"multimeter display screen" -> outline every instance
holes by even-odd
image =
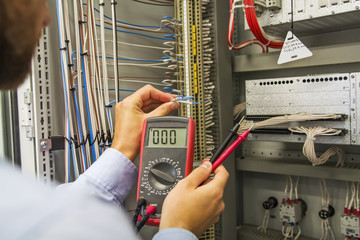
[[[186,147],[186,139],[187,129],[185,128],[150,128],[149,131],[148,146],[151,147]]]

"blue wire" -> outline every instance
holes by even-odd
[[[107,108],[108,120],[109,118],[110,129],[113,130],[111,121],[110,116],[110,110],[107,106],[106,110]]]
[[[72,69],[74,69],[74,60],[73,62],[74,58],[74,54],[78,52],[74,51],[71,53],[71,59]]]
[[[116,20],[116,22],[131,26],[145,28],[168,28],[165,26],[161,26],[163,27],[157,26],[141,25],[133,24],[122,21]],[[105,18],[111,20],[112,22],[112,18],[104,14],[104,16]],[[100,14],[100,11],[98,9],[94,8],[94,10]],[[164,18],[163,19],[164,21]]]
[[[175,40],[175,38],[174,37],[166,38],[157,37],[144,34],[128,31],[121,30],[117,29],[118,32],[126,33],[131,34],[142,36],[155,39],[170,41]],[[113,31],[112,30],[114,29],[108,27],[104,27],[104,29],[109,30]],[[98,24],[96,24],[97,27],[102,27]]]
[[[68,139],[70,139],[70,125],[69,118],[68,99],[67,87],[65,78],[64,61],[62,54],[60,54],[61,60],[61,67],[63,83],[64,90],[65,96],[65,102],[66,106],[65,106],[67,114],[68,117],[66,121],[67,127],[68,130],[66,134]],[[59,35],[60,48],[62,49],[62,41],[60,27],[60,13],[59,4],[58,0],[56,0],[57,12],[58,23]],[[69,150],[68,155],[68,167],[67,172],[68,170],[68,182],[70,182],[70,158],[71,160],[70,154],[71,150],[71,146],[70,142],[67,142]],[[75,169],[74,167],[74,172],[76,173]]]
[[[136,90],[128,89],[118,89],[119,91],[132,92],[136,92]],[[115,91],[115,88],[110,88],[107,90],[114,91]],[[74,84],[72,88],[74,88],[78,86],[78,84]],[[105,89],[102,89],[103,92]],[[84,86],[81,87],[84,88]],[[98,90],[98,88],[95,89]]]
[[[124,89],[117,89],[120,91],[125,91],[132,92],[136,92],[136,90]],[[115,88],[112,88],[110,89],[107,90],[114,91],[115,91]]]
[[[90,111],[87,91],[86,81],[85,66],[82,47],[81,46],[81,52],[82,66],[83,72],[82,70],[83,76],[83,84],[85,92],[85,97],[87,113],[89,130],[90,136],[90,142],[92,143],[94,138],[91,121],[90,115]],[[92,144],[91,149],[93,161],[94,162],[96,161],[96,157],[95,146],[93,145]],[[80,45],[83,46],[82,45],[81,36],[80,39]]]
[[[81,121],[79,108],[75,92],[74,90],[73,93],[75,107],[77,119],[79,132],[79,138],[81,142],[83,138],[83,135],[81,125]],[[81,150],[83,157],[84,170],[87,170],[87,167],[85,153],[84,145],[81,145]]]
[[[127,58],[118,58],[118,60],[132,61],[141,62],[149,62],[164,63],[164,61],[162,60],[149,60],[143,59]],[[114,58],[115,57],[111,57],[107,56],[106,59],[110,59],[113,60]],[[102,56],[97,56],[100,58],[102,58]]]
[[[116,103],[116,100],[114,100],[110,102],[106,105],[108,106],[113,104]],[[124,100],[125,99],[120,99],[120,101]]]

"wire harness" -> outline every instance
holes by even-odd
[[[330,196],[328,191],[327,188],[325,179],[320,179],[320,183],[321,197],[322,208],[320,212],[319,211],[319,215],[321,219],[321,235],[320,240],[325,240],[330,239],[335,240],[335,237],[329,222],[329,218],[333,216],[335,212],[334,208],[330,205]]]
[[[330,148],[323,153],[320,157],[317,157],[315,150],[314,141],[316,136],[335,136],[341,134],[342,131],[340,130],[325,128],[321,127],[309,128],[301,126],[301,127],[288,128],[291,131],[297,133],[305,133],[307,137],[303,147],[303,153],[314,166],[323,164],[328,161],[330,157],[336,154],[338,155],[338,161],[335,167],[344,166],[345,155],[344,151],[340,148],[335,146]]]

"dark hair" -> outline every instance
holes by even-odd
[[[26,9],[31,5],[33,1],[28,1],[28,4],[24,4],[25,0],[16,1],[12,0],[0,0],[0,80],[0,89],[14,89],[23,82],[30,69],[32,56],[38,39],[36,35],[36,30],[32,31],[32,27],[35,26],[36,20],[35,12],[31,9]]]

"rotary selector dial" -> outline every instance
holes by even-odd
[[[140,193],[145,193],[145,192],[158,194],[159,195],[166,195],[176,184],[180,179],[184,178],[184,174],[178,161],[176,161],[170,158],[159,158],[152,161],[149,161],[147,166],[144,168],[144,172],[141,186]]]
[[[157,164],[150,169],[150,173],[149,180],[150,185],[156,189],[161,190],[165,190],[171,187],[176,181],[176,171],[175,169],[171,164],[162,162]]]

